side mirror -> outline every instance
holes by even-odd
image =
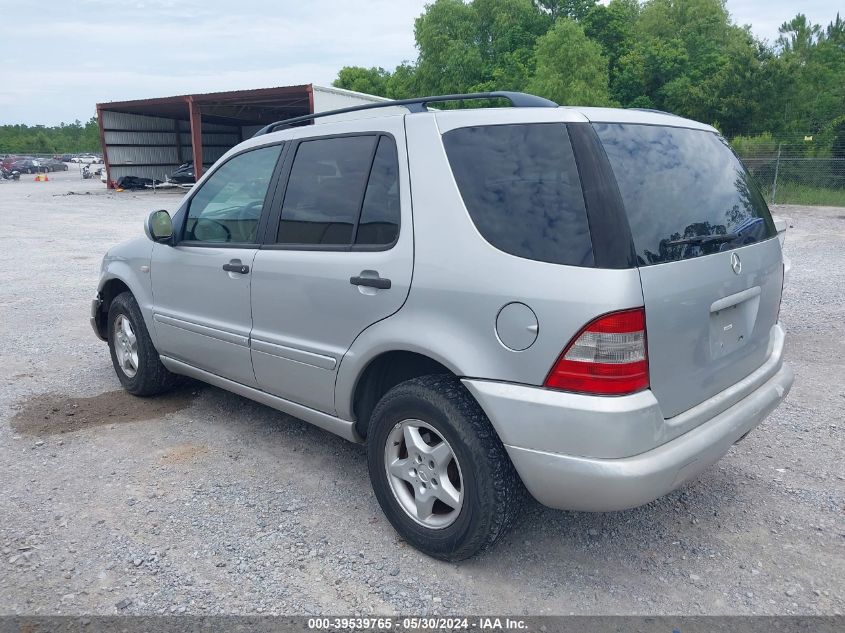
[[[151,213],[148,217],[145,227],[145,232],[148,238],[155,242],[168,242],[172,237],[173,231],[172,220],[169,214],[166,210],[158,210]]]

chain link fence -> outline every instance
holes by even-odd
[[[812,156],[811,136],[794,141],[772,142],[766,147],[735,147],[736,151],[754,178],[767,200],[771,204],[790,204],[840,206],[845,207],[845,158]]]

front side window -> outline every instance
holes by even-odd
[[[594,127],[601,141],[615,175],[629,222],[639,265],[658,264],[721,252],[774,237],[776,233],[770,213],[759,191],[742,164],[722,138],[710,131],[654,125],[596,123]]]
[[[246,152],[229,160],[212,174],[191,200],[184,235],[185,240],[216,243],[256,243],[258,226],[267,192],[282,146],[275,145]]]
[[[477,229],[489,243],[506,253],[537,261],[578,266],[592,266],[594,262],[588,219],[578,173],[568,132],[564,124],[531,124],[499,125],[459,128],[444,134],[443,141],[451,168],[465,205]]]

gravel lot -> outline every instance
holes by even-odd
[[[786,247],[794,265],[781,312],[789,330],[788,357],[798,376],[787,402],[714,468],[683,489],[637,510],[604,514],[557,512],[530,502],[518,527],[491,552],[457,565],[427,559],[401,541],[383,517],[370,489],[363,448],[227,392],[195,383],[178,394],[153,400],[134,399],[120,392],[106,348],[91,332],[87,315],[103,252],[114,243],[141,233],[145,214],[156,208],[176,209],[179,196],[165,193],[107,193],[98,180],[82,181],[74,171],[50,175],[49,183],[0,181],[0,272],[0,602],[0,614],[312,613],[715,614],[828,614],[845,612],[845,469],[843,465],[845,390],[845,209],[781,207],[775,211],[792,219]]]

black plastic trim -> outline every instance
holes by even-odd
[[[593,248],[594,267],[598,268],[619,269],[635,268],[637,264],[636,254],[629,222],[613,172],[597,134],[590,123],[569,123],[567,126],[575,157],[587,214]]]

